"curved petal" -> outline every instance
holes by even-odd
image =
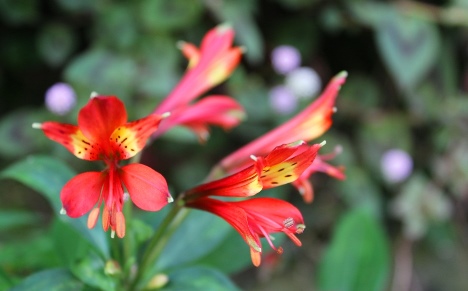
[[[149,167],[142,164],[133,163],[122,167],[119,172],[120,177],[128,191],[131,199],[135,205],[144,210],[149,211],[157,211],[164,207],[172,199],[169,193],[167,183],[163,176]]]
[[[163,117],[162,115],[152,114],[144,118],[119,126],[115,129],[110,137],[110,143],[112,148],[112,152],[118,155],[118,159],[128,159],[134,156],[144,148],[149,137],[157,128]]]
[[[61,192],[60,195],[63,207],[66,211],[67,215],[74,218],[79,217],[90,211],[93,207],[98,202],[106,175],[100,172],[86,172],[76,176],[66,183]]]
[[[78,126],[85,136],[97,143],[106,143],[111,135],[117,127],[121,126],[127,122],[127,115],[125,107],[122,101],[120,101],[116,96],[98,96],[91,99],[80,111],[78,117]]]
[[[45,122],[40,125],[40,127],[48,138],[62,145],[73,154],[77,157],[81,159],[88,160],[92,161],[101,159],[103,154],[102,149],[99,145],[90,140],[84,136],[77,126],[55,122]]]
[[[161,125],[156,134],[160,135],[174,126],[181,125],[188,127],[197,134],[200,140],[205,141],[209,132],[208,125],[215,125],[220,126],[226,130],[238,125],[245,117],[245,113],[243,107],[236,101],[230,97],[221,95],[213,95],[204,98],[192,105],[181,108],[171,113],[171,114]]]

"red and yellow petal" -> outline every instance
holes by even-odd
[[[68,124],[64,124],[56,122],[46,122],[37,126],[43,130],[44,134],[50,139],[62,145],[74,155],[81,159],[93,161],[102,159],[103,151],[99,144],[92,141],[85,137],[78,127],[73,125]]]
[[[259,173],[257,167],[251,166],[243,170],[230,176],[217,180],[200,185],[186,192],[188,200],[193,199],[197,197],[214,195],[228,197],[245,197],[254,195],[262,190],[263,186],[259,179]]]
[[[101,192],[106,175],[100,172],[86,172],[76,176],[66,183],[60,194],[60,198],[67,215],[74,218],[79,217],[90,211],[96,204],[101,196]]]
[[[275,187],[293,182],[298,179],[301,175],[313,162],[321,145],[317,144],[310,146],[303,144],[296,146],[292,146],[286,145],[275,148],[264,160],[263,164],[264,164],[260,178],[264,189]],[[283,151],[285,155],[281,155]]]
[[[173,200],[169,193],[167,183],[163,176],[149,167],[142,164],[134,164],[130,164],[123,167],[119,170],[119,175],[121,180],[127,189],[131,199],[135,205],[144,210],[149,211],[158,211]]]
[[[98,96],[90,99],[88,103],[81,109],[78,115],[78,125],[84,136],[96,143],[100,143],[103,144],[107,142],[109,138],[116,128],[123,125],[127,122],[127,115],[125,107],[122,101],[120,101],[116,96]]]
[[[112,151],[115,155],[118,155],[117,159],[129,159],[143,149],[150,135],[156,131],[162,119],[165,115],[152,114],[144,118],[118,126],[112,133],[110,136],[109,141],[111,145]]]

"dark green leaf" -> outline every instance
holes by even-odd
[[[37,224],[40,222],[39,216],[35,213],[29,211],[15,210],[4,210],[2,209],[0,213],[0,232],[4,232],[18,227],[25,226],[29,226]]]
[[[105,256],[108,256],[109,252],[105,234],[101,229],[97,228],[91,230],[87,228],[86,216],[78,219],[73,219],[63,215],[59,215],[62,206],[59,196],[60,191],[66,182],[72,178],[75,174],[68,166],[59,161],[47,156],[31,156],[14,164],[0,172],[0,178],[8,178],[16,180],[24,184],[40,193],[49,200],[56,215],[65,222],[70,224],[79,232],[94,246]]]
[[[18,285],[11,289],[10,291],[34,291],[38,290],[59,291],[65,291],[82,290],[84,285],[71,275],[70,272],[64,269],[51,269],[37,273],[36,273],[28,277],[24,280]]]
[[[202,267],[190,267],[192,268],[179,269],[169,274],[169,283],[165,287],[161,289],[166,291],[173,290],[211,291],[220,290],[239,290],[224,274],[216,270]]]
[[[229,232],[230,226],[220,218],[208,213],[196,210],[192,210],[184,221],[176,231],[169,241],[166,248],[158,259],[156,266],[159,270],[181,265],[186,264],[208,254],[212,250],[220,244]],[[186,248],[190,249],[189,253]]]
[[[156,1],[150,0],[139,1],[139,18],[145,28],[152,30],[170,30],[183,28],[192,24],[200,17],[203,10],[202,2],[197,0],[158,0]]]
[[[355,290],[361,290],[376,291],[385,290],[389,281],[390,271],[390,252],[388,242],[380,223],[376,221],[376,217],[361,209],[356,209],[347,213],[340,221],[335,230],[333,237],[333,241],[326,251],[319,266],[318,275],[318,289],[323,291],[332,290],[336,291]]]
[[[45,62],[51,66],[56,67],[64,63],[65,60],[69,57],[73,50],[75,45],[75,41],[73,33],[68,27],[62,24],[55,23],[44,26],[40,32],[37,41],[38,45],[38,49]]]

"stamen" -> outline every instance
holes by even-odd
[[[87,226],[90,229],[94,228],[97,222],[98,218],[98,217],[100,210],[98,207],[95,207],[90,213],[88,217]]]
[[[322,141],[319,145],[322,147],[326,144],[326,140]]]
[[[91,91],[90,98],[90,99],[94,98],[100,95],[96,92],[94,90],[92,93]]]
[[[42,124],[40,123],[33,123],[32,126],[32,128],[37,129],[42,129]]]
[[[130,194],[126,192],[124,192],[123,196],[123,200],[124,202],[129,201],[130,197]]]
[[[163,119],[168,117],[172,114],[170,112],[166,112],[162,114],[161,117],[162,119],[163,117]]]
[[[261,252],[258,252],[251,248],[250,251],[251,255],[251,259],[254,266],[259,267],[261,263]]]
[[[115,232],[113,229],[111,232],[111,238],[113,239],[115,236]]]
[[[125,226],[126,228],[125,222],[125,218],[123,213],[121,212],[117,212],[116,215],[116,229],[117,235],[119,238],[123,238],[125,235]]]
[[[302,234],[304,231],[306,227],[304,224],[297,224],[296,227],[296,234]]]
[[[61,216],[62,215],[66,215],[67,214],[66,210],[62,207],[60,211]]]

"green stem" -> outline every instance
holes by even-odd
[[[170,211],[161,223],[157,230],[149,242],[147,247],[142,257],[142,260],[140,264],[134,280],[130,286],[129,290],[136,290],[137,285],[140,284],[148,268],[153,265],[161,253],[174,232],[187,216],[190,210],[183,208],[184,204],[183,200],[180,195],[174,204],[174,205]]]

